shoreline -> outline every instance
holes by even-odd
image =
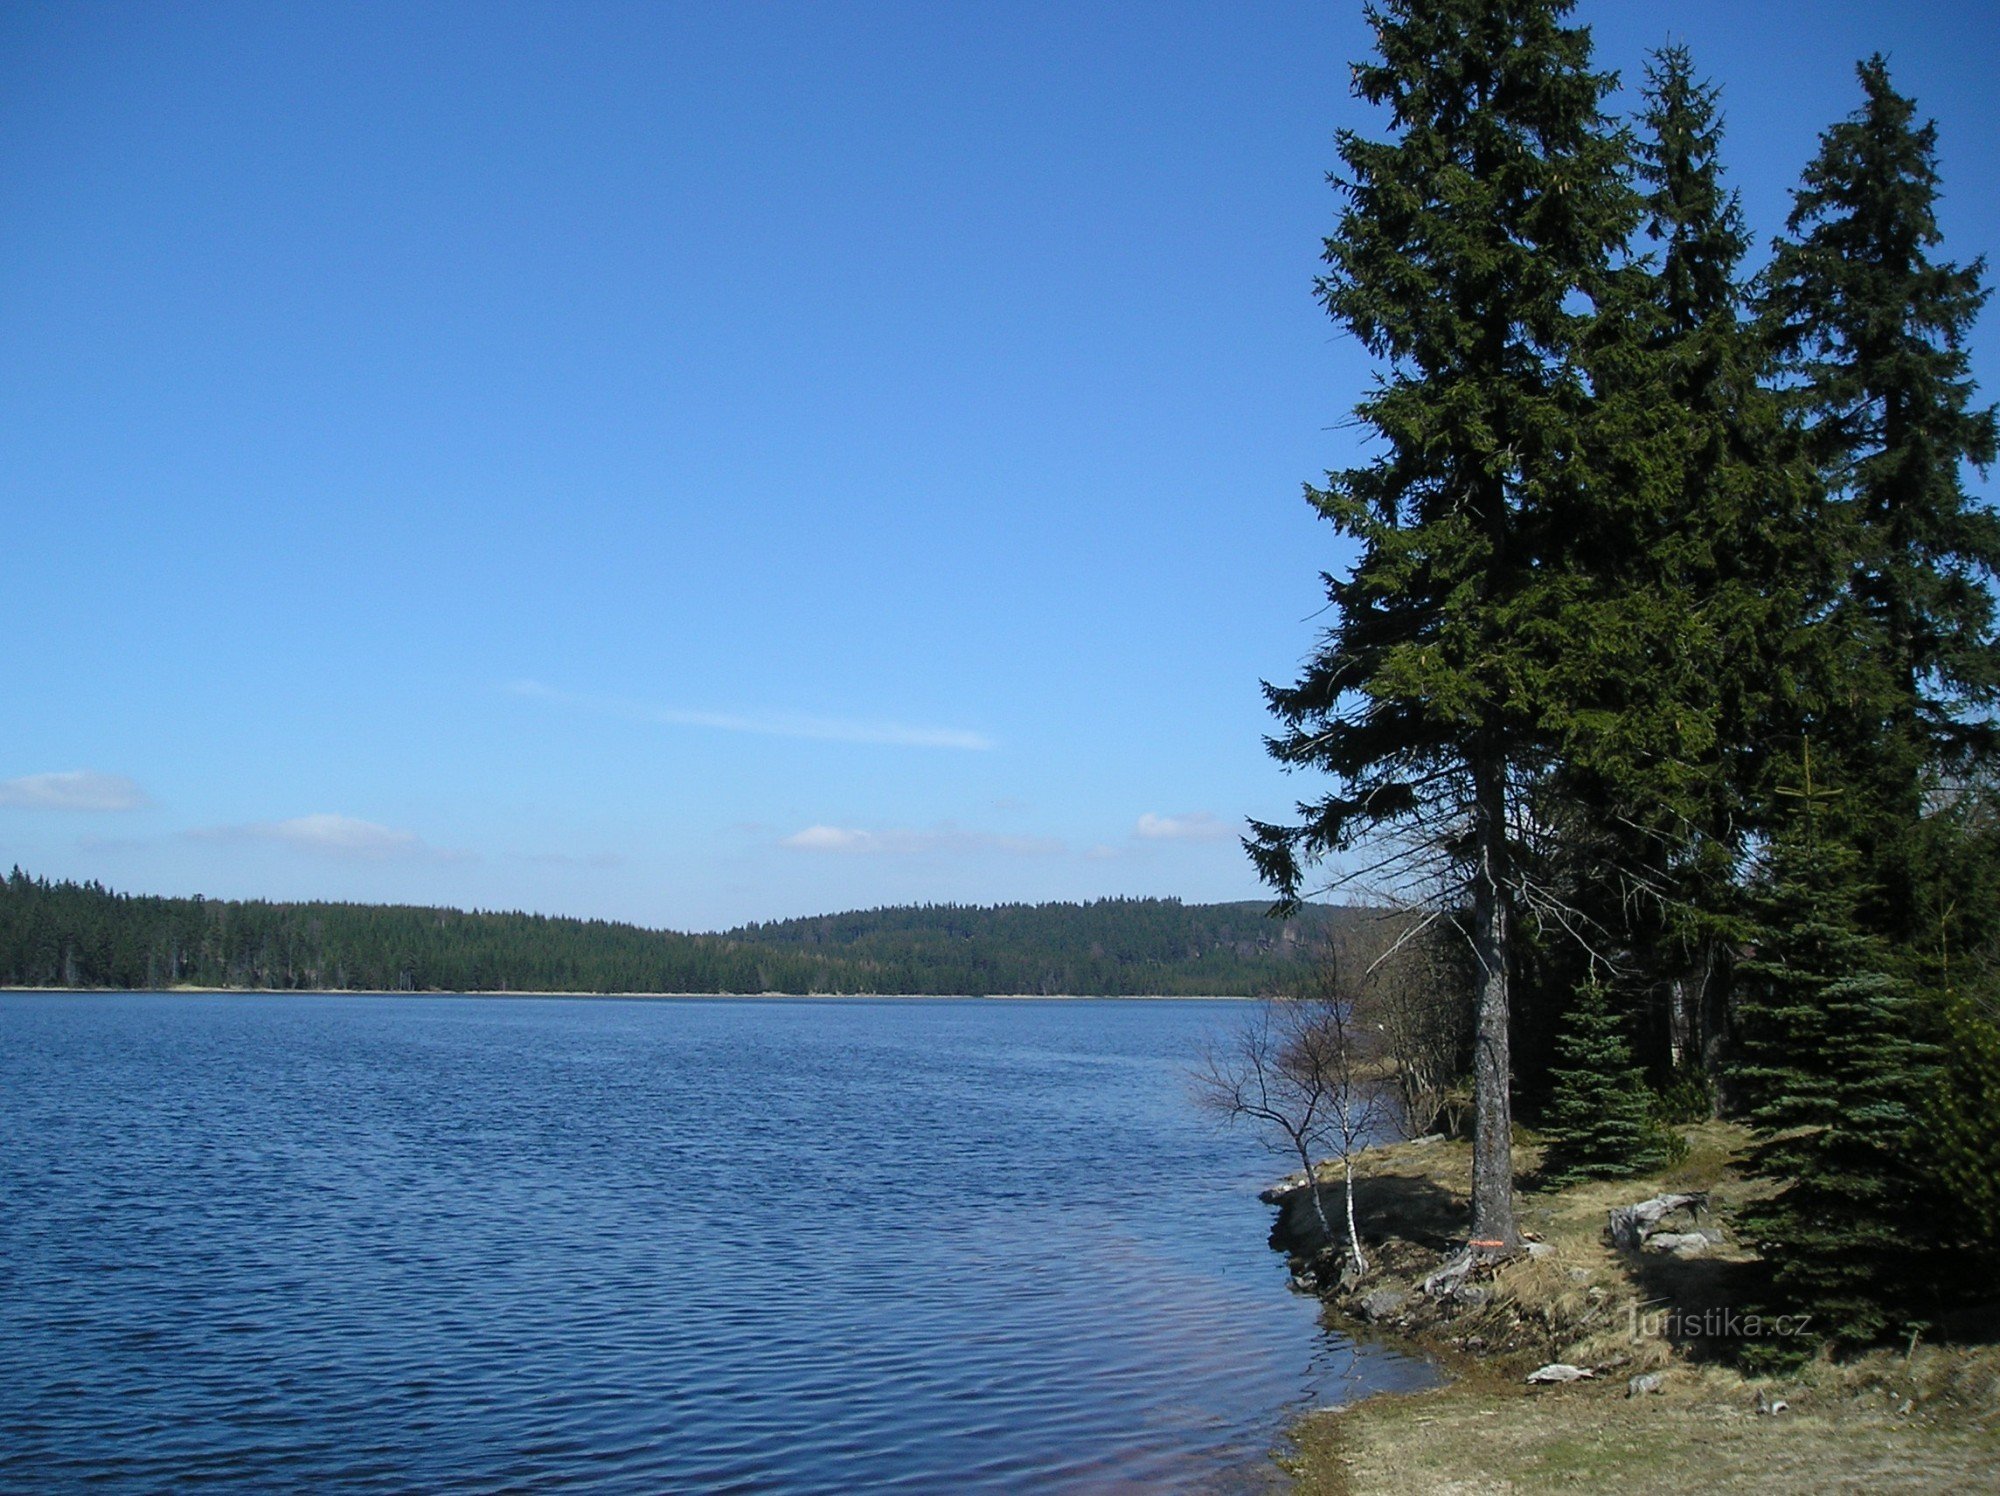
[[[1393,1346],[1429,1358],[1442,1374],[1440,1386],[1312,1409],[1293,1421],[1281,1459],[1303,1496],[1424,1496],[1437,1491],[1625,1490],[1664,1484],[1725,1493],[1984,1489],[2000,1465],[2000,1349],[1984,1334],[1962,1343],[1924,1343],[1836,1362],[1822,1356],[1780,1376],[1745,1376],[1731,1361],[1732,1344],[1707,1329],[1759,1260],[1730,1230],[1736,1209],[1767,1190],[1738,1167],[1750,1134],[1728,1122],[1682,1128],[1692,1148],[1686,1161],[1658,1174],[1517,1195],[1527,1254],[1433,1294],[1422,1287],[1462,1236],[1471,1173],[1468,1145],[1448,1141],[1369,1148],[1360,1157],[1360,1225],[1375,1260],[1371,1273],[1349,1288],[1319,1285],[1323,1323],[1352,1340]],[[1718,1240],[1690,1251],[1613,1248],[1606,1233],[1607,1210],[1671,1190],[1707,1191]],[[1296,1270],[1315,1244],[1286,1231],[1310,1218],[1299,1175],[1273,1189],[1281,1212],[1272,1243],[1289,1245]],[[1528,1372],[1562,1362],[1581,1373],[1564,1384],[1529,1385]],[[1516,1145],[1517,1179],[1539,1166],[1539,1147]],[[1338,1176],[1320,1173],[1320,1189],[1339,1191]]]
[[[61,995],[128,995],[137,997],[179,995],[527,998],[646,1000],[893,1002],[953,1001],[960,1002],[1253,1002],[1261,999],[1249,994],[1189,994],[1133,993],[1122,994],[958,993],[795,993],[772,991],[749,993],[681,991],[618,991],[495,989],[468,991],[445,989],[403,989],[290,988],[178,985],[163,988],[0,986],[0,994]]]

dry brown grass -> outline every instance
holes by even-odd
[[[1309,1417],[1296,1431],[1298,1490],[1340,1496],[1438,1496],[1442,1493],[1641,1490],[1762,1493],[1976,1492],[2000,1489],[2000,1433],[1968,1423],[1939,1424],[1881,1405],[1810,1406],[1766,1417],[1755,1412],[1755,1388],[1714,1367],[1670,1370],[1662,1394],[1628,1399],[1620,1387],[1588,1384],[1538,1390],[1471,1377],[1430,1393],[1369,1399],[1348,1409]]]

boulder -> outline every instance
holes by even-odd
[[[1545,1365],[1528,1375],[1526,1381],[1531,1384],[1556,1384],[1567,1383],[1583,1379],[1593,1379],[1597,1373],[1593,1370],[1559,1362]]]
[[[1662,1194],[1631,1205],[1616,1207],[1609,1212],[1608,1229],[1613,1245],[1624,1250],[1639,1250],[1648,1238],[1658,1233],[1665,1217],[1677,1211],[1688,1211],[1691,1227],[1707,1207],[1708,1199],[1706,1192]]]
[[[1357,1305],[1357,1310],[1361,1317],[1370,1322],[1378,1322],[1389,1319],[1402,1312],[1408,1302],[1409,1296],[1403,1289],[1381,1288],[1362,1296]]]
[[[1712,1243],[1702,1232],[1674,1233],[1661,1232],[1649,1236],[1643,1241],[1642,1250],[1649,1253],[1664,1253],[1680,1258],[1706,1256]]]
[[[1451,1294],[1471,1270],[1474,1260],[1472,1252],[1468,1250],[1460,1253],[1424,1280],[1421,1291],[1428,1297],[1440,1297]]]
[[[1659,1393],[1663,1387],[1664,1371],[1653,1371],[1628,1378],[1627,1398],[1650,1394]]]

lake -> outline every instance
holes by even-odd
[[[1423,1364],[1325,1332],[1265,1243],[1272,1213],[1254,1197],[1282,1163],[1193,1110],[1183,1078],[1200,1041],[1238,1021],[1240,1003],[1131,1001],[593,999],[0,993],[0,1486],[138,1490],[196,1481],[251,1490],[932,1491],[1257,1490],[1273,1476],[1269,1452],[1299,1410],[1429,1379]]]

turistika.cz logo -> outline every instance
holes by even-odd
[[[1810,1332],[1812,1314],[1768,1315],[1741,1312],[1730,1308],[1710,1308],[1696,1312],[1676,1308],[1654,1309],[1638,1304],[1627,1311],[1633,1340],[1656,1335],[1675,1340],[1698,1339],[1737,1340],[1802,1336]]]

